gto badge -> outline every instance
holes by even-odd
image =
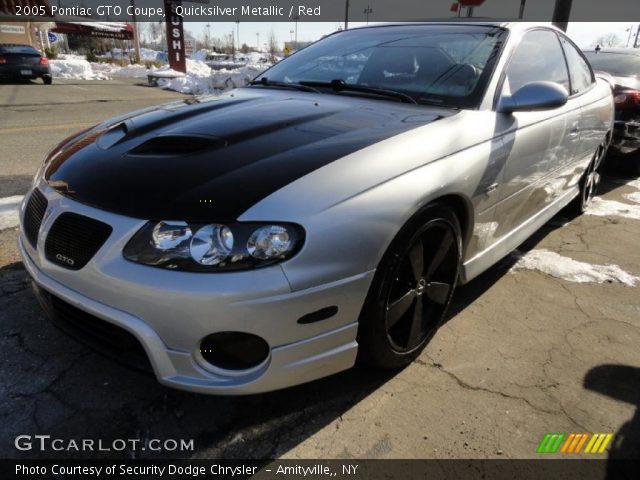
[[[73,259],[58,253],[55,258],[59,261],[65,263],[70,266],[72,266],[76,263],[75,262]]]

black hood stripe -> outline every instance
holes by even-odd
[[[453,113],[444,109],[324,94],[248,88],[212,100],[194,104],[173,104],[101,126],[68,146],[47,166],[46,177],[51,186],[63,194],[83,203],[119,214],[144,219],[177,219],[202,222],[215,221],[232,221],[262,199],[299,178],[353,152]],[[120,133],[108,134],[115,127]]]

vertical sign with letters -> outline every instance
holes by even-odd
[[[168,56],[170,68],[174,70],[186,73],[185,44],[183,25],[183,19],[175,13],[175,8],[181,5],[181,0],[164,0],[166,16],[166,33],[168,49]]]

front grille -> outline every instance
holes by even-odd
[[[23,222],[23,229],[26,237],[30,244],[35,248],[37,247],[37,242],[39,230],[48,204],[47,200],[43,194],[36,188],[35,188],[31,194],[25,210]]]
[[[63,300],[36,286],[36,293],[56,326],[66,333],[100,353],[127,365],[146,372],[153,371],[145,350],[135,336],[122,328],[79,309]]]
[[[87,264],[107,239],[112,231],[111,226],[91,218],[69,212],[64,212],[56,219],[47,236],[45,247],[45,255],[48,260],[61,266],[74,270],[79,270]]]

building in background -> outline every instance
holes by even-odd
[[[50,13],[49,2],[46,0],[0,0],[0,43],[11,43],[31,45],[37,49],[43,50],[45,46],[48,46],[47,33],[52,24],[47,22],[27,22],[5,21],[9,18],[14,18],[18,7],[29,7],[44,6],[46,10]]]

